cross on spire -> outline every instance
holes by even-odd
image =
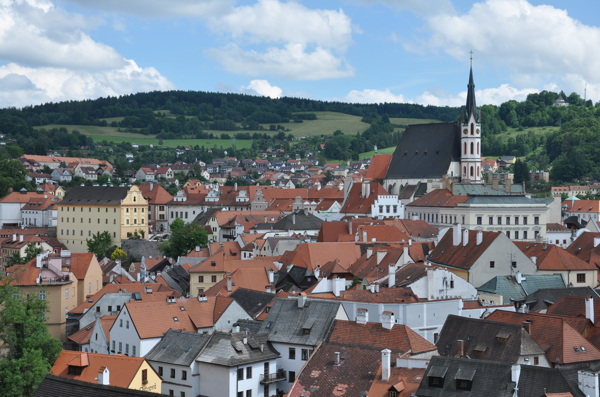
[[[473,53],[472,49],[470,52],[470,62],[472,68]]]

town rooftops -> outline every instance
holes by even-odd
[[[226,333],[216,332],[211,335],[209,340],[205,347],[202,351],[197,360],[201,362],[231,367],[269,360],[273,360],[280,357],[279,352],[273,348],[267,339],[267,333],[261,333],[247,336],[245,332]]]
[[[202,334],[195,332],[188,332],[180,330],[170,329],[167,332],[158,344],[154,346],[150,352],[146,354],[145,358],[150,361],[165,363],[172,365],[177,365],[190,366],[211,337],[207,334]]]
[[[74,205],[102,205],[115,206],[120,205],[122,201],[127,195],[130,188],[126,187],[85,186],[78,186],[73,188],[70,192],[66,194],[63,200],[59,205],[63,206]]]

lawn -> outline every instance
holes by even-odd
[[[359,155],[359,159],[371,158],[373,155],[378,154],[391,154],[395,151],[396,147],[397,146],[393,146],[391,147],[379,149],[379,147],[377,152],[373,151],[366,152],[362,153]]]

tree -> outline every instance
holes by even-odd
[[[61,342],[50,335],[47,327],[44,323],[44,314],[46,310],[46,302],[41,300],[35,294],[30,294],[26,297],[19,295],[17,288],[8,284],[0,286],[0,306],[4,309],[0,310],[0,338],[4,343],[0,365],[0,388],[3,396],[30,396],[44,378],[61,351]]]
[[[529,180],[529,170],[526,162],[523,161],[519,159],[517,159],[514,165],[514,182],[517,183],[528,182]]]
[[[171,234],[170,239],[161,243],[158,248],[166,256],[173,258],[177,258],[186,254],[197,246],[206,247],[208,243],[208,238],[205,230],[196,224],[190,223],[185,223],[182,219],[178,218],[170,224]]]
[[[110,259],[113,260],[118,260],[125,261],[128,257],[127,253],[123,250],[122,249],[117,247],[114,250],[110,256]]]
[[[109,256],[113,251],[109,249],[112,247],[112,240],[109,231],[105,231],[103,232],[98,232],[93,235],[91,239],[85,239],[88,247],[88,252],[94,253],[98,257]]]
[[[0,197],[3,197],[9,193],[9,189],[12,188],[15,192],[23,188],[31,188],[31,184],[26,179],[28,171],[26,169],[18,160],[2,160],[0,163]]]

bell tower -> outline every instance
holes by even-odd
[[[475,86],[473,78],[472,63],[472,50],[470,60],[471,61],[466,106],[461,116],[460,126],[461,162],[461,181],[464,183],[483,183],[482,175],[481,156],[481,117],[479,109],[476,108],[475,93]]]

